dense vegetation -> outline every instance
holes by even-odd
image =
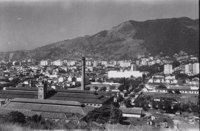
[[[67,129],[82,129],[86,130],[97,129],[102,129],[105,127],[100,124],[112,123],[115,124],[120,122],[122,115],[122,111],[120,110],[116,107],[112,105],[105,105],[92,111],[88,113],[85,117],[81,116],[78,114],[72,114],[72,117],[67,120],[59,120],[45,119],[40,115],[35,115],[27,117],[22,113],[17,111],[13,111],[7,114],[3,115],[0,116],[0,124],[7,124],[7,125],[11,124],[12,125],[16,125],[20,126],[24,128],[33,129]],[[1,125],[0,125],[0,129],[1,129]]]
[[[99,108],[97,108],[94,110],[88,113],[86,117],[84,118],[86,121],[87,122],[95,121],[95,122],[103,124],[107,123],[111,123],[114,124],[119,123],[122,117],[122,111],[120,110],[116,107],[112,105],[106,105],[108,106],[103,106]]]
[[[54,121],[46,120],[41,116],[39,115],[34,115],[30,117],[26,117],[23,113],[17,111],[13,111],[9,113],[4,115],[5,116],[0,116],[0,123],[3,124],[3,123],[8,124],[16,124],[20,126],[26,127],[32,129],[54,129],[56,126]]]

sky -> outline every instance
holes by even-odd
[[[194,19],[198,19],[199,13],[198,0],[0,0],[0,51],[28,50],[36,48],[45,45],[64,40],[82,36],[95,34],[100,31],[110,29],[115,26],[125,21],[130,20],[143,21],[151,19],[157,19],[177,17],[188,17]]]

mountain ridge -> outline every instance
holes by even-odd
[[[194,54],[199,54],[199,19],[194,20],[186,17],[181,17],[179,18],[169,18],[152,20],[140,21],[129,20],[111,28],[110,30],[104,30],[97,33],[93,35],[74,38],[53,43],[40,47],[36,48],[32,50],[28,50],[9,52],[0,53],[0,59],[7,59],[11,58],[10,54],[12,54],[12,59],[20,59],[31,58],[39,60],[44,59],[64,59],[75,58],[83,56],[104,59],[118,59],[116,60],[125,59],[132,59],[139,55],[151,53],[153,56],[161,52],[167,55],[171,55],[180,51],[181,50]]]

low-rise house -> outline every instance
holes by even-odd
[[[148,60],[148,65],[151,66],[157,63],[156,62],[155,60],[150,60],[149,62]]]
[[[178,82],[175,77],[175,76],[170,75],[166,76],[160,75],[154,75],[156,76],[152,76],[152,78],[148,80],[148,83],[155,84],[153,83],[158,84],[166,84],[164,83],[169,84],[177,84]]]
[[[70,66],[75,66],[76,62],[77,61],[71,60],[67,62],[67,65]]]
[[[177,94],[175,93],[184,94],[199,94],[199,89],[194,89],[188,86],[173,85],[168,86],[170,87],[164,88],[158,88],[160,87],[154,88],[156,89],[151,92],[166,93],[172,93]]]
[[[47,66],[49,63],[49,61],[47,60],[41,60],[40,63],[41,66]]]
[[[131,61],[118,61],[118,63],[120,67],[125,67],[123,68],[127,67],[130,67],[131,65]]]
[[[62,66],[63,65],[63,61],[59,60],[55,60],[57,61],[54,61],[50,64],[57,66]]]
[[[140,61],[140,65],[143,66],[147,65],[148,61],[149,61],[148,58],[141,58]]]
[[[127,78],[136,77],[136,78],[144,76],[143,75],[143,73],[139,71],[108,71],[108,78]]]
[[[106,68],[108,66],[108,62],[106,61],[100,61],[101,65],[104,65]]]

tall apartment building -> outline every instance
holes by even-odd
[[[188,63],[190,64],[186,64],[185,67],[185,74],[195,74],[193,75],[199,74],[199,63],[193,63],[195,64]]]
[[[193,66],[193,74],[196,74],[194,75],[199,74],[199,63],[194,63]]]
[[[167,64],[165,65],[164,66],[164,74],[172,74],[173,72],[172,65],[171,64]]]

